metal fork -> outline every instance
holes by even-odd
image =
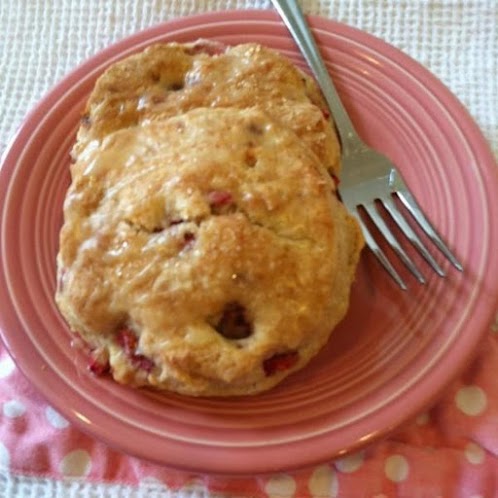
[[[445,272],[429,252],[398,207],[395,197],[399,199],[430,239],[456,268],[462,272],[462,266],[430,223],[403,180],[401,174],[388,158],[367,146],[359,137],[343,105],[322,59],[310,29],[296,0],[271,0],[282,18],[309,65],[321,89],[335,122],[341,143],[342,172],[338,189],[342,202],[359,221],[366,243],[387,271],[404,291],[408,288],[405,283],[371,234],[359,212],[359,207],[364,209],[373,223],[420,283],[425,284],[424,277],[413,261],[400,244],[378,209],[381,203],[404,234],[422,255],[438,275],[444,278]]]

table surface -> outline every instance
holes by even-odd
[[[301,471],[239,479],[187,474],[158,467],[117,453],[67,427],[67,422],[35,392],[19,373],[4,348],[0,348],[0,497],[60,496],[117,497],[165,496],[172,497],[248,496],[301,497],[355,496],[358,489],[367,496],[415,496],[413,481],[406,487],[415,462],[423,469],[417,482],[417,496],[497,496],[498,433],[489,429],[498,417],[498,391],[493,382],[492,367],[498,360],[498,314],[497,322],[491,326],[484,350],[473,368],[452,385],[436,406],[395,437],[351,456]],[[270,2],[258,0],[85,0],[0,0],[0,155],[4,150],[26,114],[49,89],[73,68],[100,50],[132,33],[177,17],[210,11],[230,9],[271,8]],[[330,18],[364,30],[399,48],[429,69],[457,96],[480,127],[494,154],[498,157],[498,1],[489,0],[300,0],[305,12]],[[33,427],[41,416],[46,426]],[[71,438],[65,438],[63,431],[71,431]],[[17,454],[11,447],[17,445]]]

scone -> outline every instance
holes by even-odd
[[[153,120],[175,116],[197,107],[231,107],[244,108],[260,106],[275,119],[295,132],[313,151],[332,174],[338,176],[340,166],[338,141],[331,125],[323,98],[314,80],[299,70],[287,59],[274,51],[256,44],[244,44],[232,47],[206,41],[201,41],[191,44],[157,44],[112,65],[98,80],[86,106],[73,155],[75,159],[91,140],[100,141],[108,134],[117,130]]]
[[[363,242],[359,227],[334,194],[335,186],[321,161],[296,134],[260,109],[200,108],[175,117],[116,131],[83,150],[72,167],[72,182],[64,206],[65,221],[61,231],[56,302],[71,328],[92,350],[92,370],[99,372],[109,371],[116,381],[135,386],[150,386],[193,396],[224,396],[253,394],[269,389],[291,373],[303,367],[318,352],[347,310],[351,285]]]

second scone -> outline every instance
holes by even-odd
[[[340,168],[338,139],[329,120],[325,102],[314,80],[304,73],[278,52],[254,43],[231,46],[225,46],[212,41],[200,40],[193,43],[182,44],[176,43],[156,44],[114,63],[98,78],[87,102],[73,153],[75,159],[90,141],[101,141],[105,136],[117,130],[175,116],[200,107],[243,108],[260,107],[281,124],[295,132],[313,151],[332,174],[338,176]]]

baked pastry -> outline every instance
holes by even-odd
[[[99,141],[113,131],[153,120],[175,116],[199,107],[231,107],[244,108],[260,106],[275,119],[295,132],[313,151],[332,174],[339,176],[339,146],[336,136],[328,118],[328,112],[322,96],[314,80],[298,69],[287,59],[274,51],[256,44],[245,44],[229,47],[217,43],[202,40],[192,44],[157,44],[110,66],[98,80],[89,98],[82,120],[73,154],[75,158],[91,140]]]
[[[151,386],[193,396],[221,396],[253,394],[269,389],[291,373],[303,367],[318,351],[347,310],[350,290],[363,241],[358,225],[337,199],[334,184],[321,161],[295,133],[261,109],[219,108],[198,108],[176,116],[114,131],[81,150],[72,166],[72,182],[66,198],[58,261],[57,304],[72,330],[80,336],[92,351],[92,369],[99,373],[109,371],[117,382],[137,386]]]

